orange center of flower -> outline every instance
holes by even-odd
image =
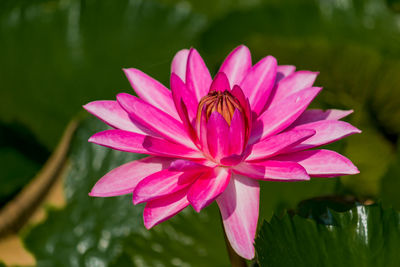
[[[225,90],[224,92],[218,91],[212,91],[207,95],[202,98],[198,106],[197,114],[197,118],[199,121],[201,115],[204,108],[207,122],[209,118],[214,111],[216,111],[221,114],[230,126],[235,109],[238,109],[241,113],[243,110],[239,102],[236,97],[232,95],[229,91]]]

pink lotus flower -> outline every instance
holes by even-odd
[[[147,158],[127,163],[113,170],[100,179],[90,192],[91,196],[105,197],[133,193],[133,204],[147,202],[144,211],[144,225],[150,228],[173,216],[190,204],[197,212],[216,200],[221,213],[226,234],[234,250],[241,256],[249,260],[254,257],[253,243],[256,231],[259,209],[259,180],[288,182],[308,180],[312,177],[328,177],[355,174],[359,172],[349,159],[333,151],[322,149],[309,150],[361,131],[347,123],[339,120],[352,112],[340,110],[305,110],[322,88],[312,86],[319,73],[307,71],[295,71],[295,66],[279,65],[274,57],[267,56],[252,66],[250,51],[246,46],[239,46],[229,54],[213,79],[199,53],[194,49],[179,51],[173,59],[171,75],[171,91],[157,81],[137,69],[124,69],[125,73],[138,97],[124,93],[117,94],[117,101],[94,101],[83,107],[115,129],[108,130],[94,134],[89,141],[100,145],[127,152],[149,154]]]

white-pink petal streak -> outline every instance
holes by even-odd
[[[258,181],[242,176],[234,174],[225,190],[217,199],[217,201],[221,214],[226,235],[232,247],[239,256],[251,260],[254,256],[254,248],[253,244],[256,231],[259,212],[259,186]]]
[[[129,162],[116,168],[109,172],[100,179],[94,186],[89,194],[91,196],[101,197],[105,197],[116,196],[125,194],[132,193],[136,186],[141,180],[150,175],[154,173],[162,170],[168,168],[173,160],[172,158],[152,157],[148,157],[143,159]]]

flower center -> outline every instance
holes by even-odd
[[[209,118],[214,111],[216,111],[221,114],[230,126],[235,109],[238,109],[241,113],[243,110],[237,98],[230,93],[230,92],[226,90],[222,92],[220,91],[212,91],[207,95],[202,98],[199,103],[197,113],[197,120],[200,120],[202,112],[204,108],[207,122]]]

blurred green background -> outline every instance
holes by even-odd
[[[293,64],[299,68],[321,72],[315,84],[325,87],[311,107],[353,109],[355,113],[345,119],[364,131],[361,135],[354,136],[329,146],[350,158],[360,168],[360,175],[328,180],[315,179],[311,182],[289,184],[263,183],[261,210],[262,218],[269,219],[274,212],[293,207],[301,200],[316,196],[334,194],[351,195],[361,200],[382,200],[385,205],[400,209],[400,199],[396,189],[400,189],[400,173],[397,143],[400,132],[400,1],[396,0],[187,0],[124,0],[120,1],[100,0],[2,0],[0,5],[0,160],[2,167],[0,182],[0,208],[14,197],[38,172],[57,144],[68,122],[82,112],[82,105],[94,100],[113,99],[118,92],[131,92],[131,88],[122,71],[125,66],[139,68],[169,86],[169,68],[173,56],[179,49],[193,47],[198,49],[211,71],[215,73],[225,56],[237,45],[244,44],[250,48],[254,62],[268,54],[275,56],[280,64]],[[189,211],[154,231],[144,232],[139,209],[131,206],[129,198],[93,199],[87,197],[87,193],[98,178],[112,168],[135,157],[94,147],[86,142],[87,138],[102,126],[91,119],[84,119],[76,137],[70,155],[72,163],[65,186],[67,194],[67,207],[62,210],[51,210],[47,221],[33,230],[26,240],[28,248],[36,255],[39,265],[52,266],[69,262],[66,266],[99,266],[98,262],[122,266],[131,260],[137,265],[154,261],[145,248],[149,238],[161,239],[164,244],[154,243],[151,251],[169,259],[164,260],[180,267],[183,259],[170,256],[194,242],[206,246],[195,245],[196,257],[203,258],[211,257],[220,266],[226,264],[226,252],[221,241],[214,241],[215,249],[206,248],[209,242],[222,233],[217,219],[218,213],[213,205],[203,213],[205,226],[200,225],[194,212]],[[191,231],[182,230],[177,247],[171,246],[168,258],[163,245],[177,238],[167,236],[174,225],[198,225],[200,232],[215,226],[215,232],[204,236],[190,236]],[[106,235],[110,243],[105,250],[95,244]],[[115,217],[114,225],[97,225],[111,215]],[[56,248],[63,251],[71,250],[55,257],[52,252]],[[79,233],[70,237],[67,233]],[[120,232],[114,229],[116,223]],[[113,213],[117,204],[118,212]]]

